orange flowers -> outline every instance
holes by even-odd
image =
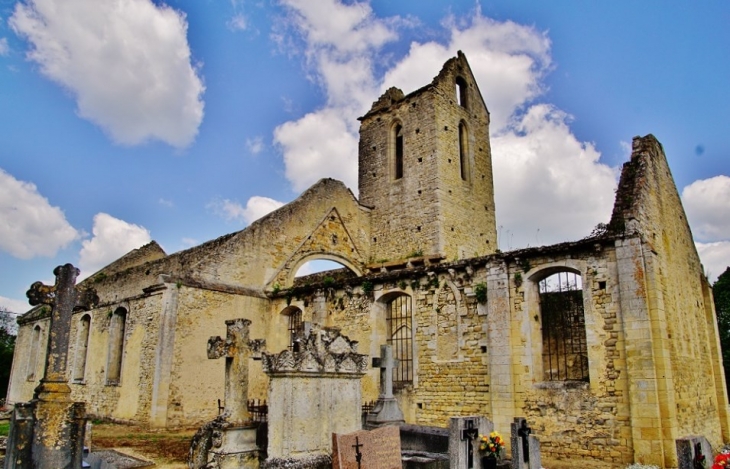
[[[498,432],[494,431],[487,435],[479,435],[479,451],[483,453],[487,453],[486,456],[491,457],[498,458],[503,450],[504,446],[504,440]]]

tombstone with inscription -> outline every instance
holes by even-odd
[[[484,416],[467,416],[465,417],[453,417],[450,419],[449,432],[449,447],[450,469],[481,469],[481,461],[479,456],[478,447],[479,443],[477,439],[479,435],[487,435],[494,430],[494,424]]]
[[[398,469],[402,468],[400,432],[398,426],[386,426],[369,431],[363,430],[348,434],[333,434],[333,454],[332,469]]]
[[[688,436],[676,440],[676,444],[679,467],[679,469],[691,469],[702,468],[706,466],[706,460],[712,460],[713,454],[711,445],[704,436]]]
[[[532,433],[532,429],[528,426],[526,419],[522,417],[516,417],[511,425],[512,469],[541,469],[540,442]]]
[[[84,432],[86,419],[84,402],[71,402],[66,370],[72,315],[74,311],[91,309],[99,300],[94,289],[80,290],[74,285],[80,270],[69,264],[54,268],[55,286],[48,286],[36,281],[26,293],[32,306],[45,305],[51,307],[49,339],[43,377],[34,394],[34,399],[27,405],[17,405],[11,423],[5,468],[48,468],[67,469],[81,467],[83,452]]]
[[[285,350],[277,354],[263,353],[263,370],[269,377],[268,410],[268,443],[267,458],[262,465],[266,468],[319,468],[332,467],[332,433],[350,433],[361,429],[361,380],[368,366],[367,355],[357,353],[357,342],[341,334],[339,329],[312,327],[307,335],[301,338],[298,350]]]
[[[241,318],[226,321],[227,333],[225,340],[218,336],[209,338],[207,349],[208,359],[225,358],[225,384],[223,413],[218,417],[201,428],[194,437],[189,455],[189,467],[218,469],[235,468],[255,469],[259,467],[260,451],[256,443],[257,426],[251,420],[247,405],[249,361],[260,357],[266,343],[263,339],[249,340],[249,329],[251,321]]]
[[[373,367],[380,369],[380,392],[379,397],[371,412],[368,413],[366,419],[366,428],[375,428],[390,425],[403,425],[405,422],[403,413],[398,403],[393,394],[393,371],[398,365],[398,360],[394,357],[391,345],[381,345],[381,356],[378,358],[373,358]]]

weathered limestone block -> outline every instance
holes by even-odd
[[[286,462],[286,467],[308,467],[306,461],[324,458],[331,462],[332,433],[349,433],[361,429],[361,391],[360,380],[367,370],[367,355],[357,354],[357,343],[340,334],[338,328],[311,329],[309,335],[301,341],[298,353],[286,350],[278,354],[263,353],[263,369],[269,377],[268,453],[265,467],[278,467]]]

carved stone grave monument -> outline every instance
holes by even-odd
[[[361,429],[361,380],[367,369],[367,355],[357,354],[357,343],[340,334],[339,329],[313,327],[307,336],[301,339],[298,352],[287,349],[278,354],[263,353],[263,370],[270,377],[268,399],[268,445],[267,458],[263,465],[267,468],[317,468],[332,467],[332,433],[350,433]]]
[[[449,432],[449,445],[450,469],[481,469],[481,461],[479,456],[477,439],[479,435],[487,435],[494,430],[494,426],[492,422],[485,417],[479,416],[467,416],[463,417],[453,417],[450,419]]]
[[[54,287],[37,282],[33,283],[27,293],[30,305],[47,305],[51,308],[49,337],[43,377],[39,386],[35,389],[34,398],[28,405],[17,405],[12,420],[5,468],[40,468],[71,469],[80,468],[82,464],[85,421],[85,404],[81,402],[72,402],[70,396],[71,391],[67,383],[67,359],[72,315],[74,311],[91,309],[99,300],[94,289],[78,290],[75,285],[79,270],[69,263],[54,269],[56,279]],[[29,420],[32,414],[32,425]]]
[[[540,441],[532,434],[532,429],[528,426],[525,418],[521,417],[516,417],[511,425],[512,469],[541,469]]]
[[[379,397],[371,412],[369,412],[366,418],[366,428],[375,428],[388,425],[401,425],[405,423],[403,413],[398,403],[393,394],[393,371],[398,365],[398,360],[394,358],[391,345],[381,345],[381,356],[378,358],[373,358],[373,367],[380,368],[380,392]]]
[[[399,426],[386,426],[369,431],[363,430],[348,434],[333,434],[333,458],[332,469],[398,469],[402,468],[401,451],[401,444]]]
[[[207,354],[209,359],[225,358],[225,378],[224,409],[221,415],[201,428],[194,437],[189,457],[189,467],[198,468],[217,468],[221,469],[236,468],[255,469],[259,467],[260,450],[256,443],[257,425],[252,423],[247,405],[249,363],[250,359],[260,358],[266,342],[261,339],[249,340],[249,329],[251,321],[241,318],[226,321],[227,333],[225,340],[218,336],[209,338],[207,346]]]
[[[703,436],[688,436],[676,440],[676,444],[679,467],[679,469],[694,469],[706,467],[710,467],[713,456],[712,448],[707,439]]]

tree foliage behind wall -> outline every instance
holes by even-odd
[[[719,276],[717,280],[713,285],[713,294],[718,324],[726,382],[726,386],[730,391],[730,267],[728,267],[724,273]]]
[[[4,307],[0,307],[0,400],[6,397],[13,357],[16,336],[13,333],[15,320],[15,316],[8,311]]]

